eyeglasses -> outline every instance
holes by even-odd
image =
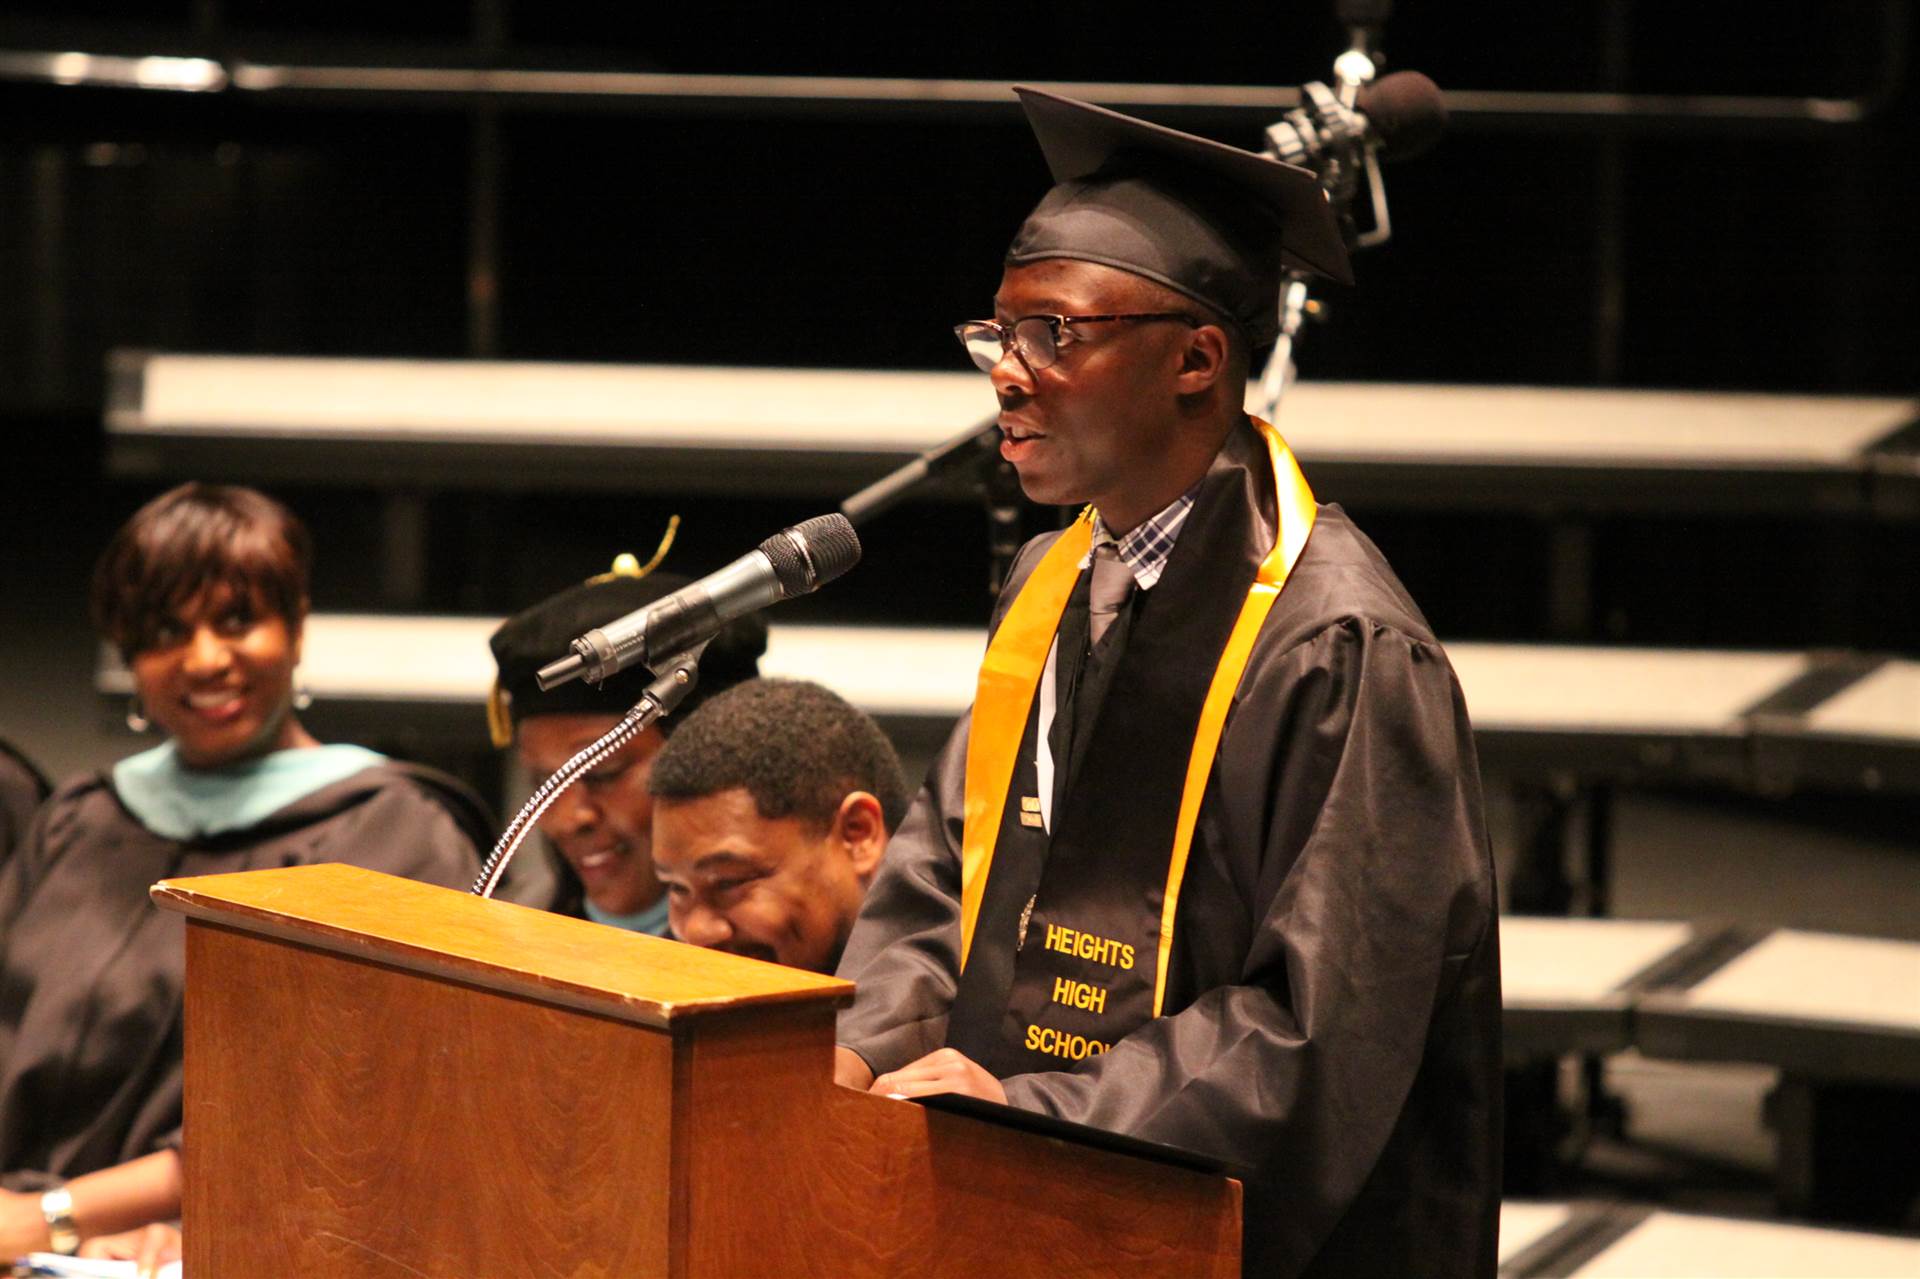
[[[1011,348],[1030,370],[1036,372],[1054,364],[1057,359],[1065,326],[1103,322],[1175,320],[1195,327],[1200,322],[1184,313],[1122,313],[1095,315],[1033,315],[1021,317],[1006,325],[990,320],[967,322],[955,326],[954,333],[980,370],[990,372]]]

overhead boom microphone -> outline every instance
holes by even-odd
[[[1304,107],[1290,112],[1268,131],[1269,148],[1282,160],[1321,171],[1329,160],[1339,161],[1341,149],[1362,145],[1371,147],[1385,160],[1400,160],[1421,154],[1436,144],[1445,128],[1447,113],[1441,92],[1433,80],[1419,71],[1398,71],[1360,88],[1353,112],[1344,110],[1325,85],[1306,85]]]
[[[1406,70],[1390,74],[1361,89],[1356,106],[1369,122],[1364,136],[1376,141],[1383,160],[1411,159],[1431,149],[1439,141],[1448,120],[1443,94],[1432,79],[1419,71]]]
[[[656,665],[712,638],[728,622],[779,601],[805,595],[845,573],[859,561],[861,550],[857,534],[844,516],[829,513],[781,531],[729,565],[650,604],[574,639],[570,654],[539,669],[535,678],[543,692],[580,677],[597,684],[634,664]]]
[[[840,511],[855,527],[863,525],[931,481],[954,469],[983,464],[995,456],[1000,439],[997,414],[930,449],[841,502]]]

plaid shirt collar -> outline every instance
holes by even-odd
[[[1125,534],[1116,538],[1096,512],[1093,530],[1093,544],[1111,543],[1132,572],[1139,590],[1150,590],[1162,576],[1178,536],[1193,506],[1198,488],[1198,484],[1156,514]]]

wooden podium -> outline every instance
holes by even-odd
[[[1240,1185],[1224,1178],[839,1088],[830,1081],[834,1015],[854,988],[835,979],[638,935],[335,864],[165,881],[151,891],[160,906],[187,915],[185,1271],[196,1279],[331,1276],[479,1279],[548,1276],[822,1276],[1239,1276]]]

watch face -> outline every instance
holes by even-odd
[[[77,1252],[81,1239],[73,1215],[72,1197],[64,1188],[45,1193],[41,1198],[40,1207],[48,1228],[51,1248],[57,1254],[72,1255]]]

